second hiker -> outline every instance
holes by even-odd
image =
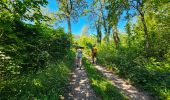
[[[96,63],[97,51],[96,45],[95,44],[92,48],[92,59],[93,63]]]

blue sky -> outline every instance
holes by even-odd
[[[72,23],[72,33],[75,34],[80,34],[83,27],[86,26],[90,26],[89,23],[88,19],[86,18],[88,17],[80,17],[77,23],[73,23],[72,21],[71,25]],[[56,0],[48,0],[48,4],[47,7],[51,10],[49,11],[54,12],[58,10],[57,5],[57,4]],[[124,26],[126,25],[126,22],[123,16],[122,16],[118,24],[118,30],[121,32],[125,32]],[[68,23],[64,22],[60,24],[61,27],[65,27],[64,28],[67,33],[67,24]],[[95,30],[91,29],[89,29],[89,33],[95,33]]]

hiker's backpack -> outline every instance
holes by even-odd
[[[97,48],[94,47],[93,49],[93,53],[97,53]]]
[[[81,59],[82,55],[82,51],[83,50],[79,49],[77,51],[77,57],[80,57]]]

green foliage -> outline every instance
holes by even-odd
[[[100,72],[96,69],[94,67],[87,59],[83,59],[83,63],[88,74],[89,80],[90,78],[91,85],[97,95],[103,99],[101,100],[124,100],[128,99],[120,92],[120,90],[112,85],[109,80],[105,79],[101,72]]]
[[[110,68],[110,66],[112,66],[112,70],[116,71],[119,75],[125,78],[142,89],[149,91],[152,91],[155,95],[159,95],[159,99],[168,99],[170,95],[170,89],[168,85],[169,83],[170,85],[170,66],[168,62],[166,61],[159,61],[153,57],[148,60],[148,59],[144,57],[145,55],[142,50],[142,49],[135,47],[128,48],[126,47],[119,47],[119,49],[118,50],[113,47],[110,45],[103,44],[102,46],[98,47],[98,63],[105,65]]]
[[[116,49],[115,46],[112,42],[112,39],[109,44],[103,41],[102,40],[102,44],[97,46],[98,49],[97,58],[98,63],[105,65],[110,69],[114,70],[121,76],[129,80],[135,85],[144,90],[150,91],[151,92],[158,96],[159,99],[170,99],[170,88],[168,84],[170,84],[170,72],[169,55],[170,57],[169,51],[170,47],[169,34],[169,14],[169,4],[168,0],[164,0],[160,1],[152,0],[146,1],[148,0],[139,1],[141,0],[127,1],[118,0],[116,1],[107,1],[109,5],[104,5],[109,12],[105,14],[108,14],[108,18],[116,28],[122,13],[126,11],[127,19],[128,22],[126,26],[126,30],[127,34],[120,34],[120,41],[119,45]],[[89,44],[94,44],[96,41],[91,41],[90,37],[83,39],[85,37],[81,37],[79,42],[84,45]],[[135,15],[138,21],[134,23],[131,19]],[[88,55],[90,49],[86,48],[88,52],[84,52]],[[113,28],[113,35],[116,34]],[[135,9],[138,11],[129,11]]]
[[[72,19],[75,23],[79,17],[83,12],[86,7],[87,7],[86,0],[77,0],[79,1],[73,0],[68,0],[70,1],[66,0],[55,0],[58,2],[59,6],[59,12],[58,13],[61,19],[65,19],[69,17],[71,18],[69,19]]]
[[[58,99],[60,95],[64,95],[65,87],[68,83],[69,74],[73,56],[71,53],[70,49],[72,41],[72,37],[64,32],[63,28],[54,29],[47,26],[44,22],[45,21],[49,20],[49,18],[43,15],[41,11],[41,7],[47,4],[47,0],[23,0],[25,1],[17,0],[1,0],[0,3],[0,75],[1,73],[0,82],[0,99],[17,99],[15,100],[22,99]],[[27,24],[31,22],[33,24]]]
[[[126,34],[119,34],[120,38],[120,42],[118,46],[113,43],[113,39],[111,39],[109,43],[102,41],[101,45],[97,45],[98,52],[97,53],[97,62],[108,67],[108,68],[113,70],[117,72],[120,76],[130,81],[141,89],[152,92],[156,96],[160,99],[170,99],[170,86],[169,88],[170,80],[170,63],[170,39],[169,15],[169,4],[168,0],[163,0],[159,1],[155,0],[138,0],[130,1],[132,0],[125,1],[121,0],[113,1],[105,1],[109,4],[104,4],[104,5],[108,11],[106,14],[111,23],[114,28],[112,30],[114,37],[116,34],[116,28],[120,18],[123,12],[125,12],[127,19],[128,22],[126,26]],[[81,37],[79,42],[85,46],[88,44],[93,44],[96,42],[91,40],[92,37],[86,37],[88,38]],[[89,51],[90,53],[90,48],[85,48],[86,54],[90,56]],[[134,15],[138,21],[132,21]],[[106,37],[107,35],[103,36]],[[96,40],[96,38],[93,39]]]
[[[63,29],[56,29],[56,30],[43,26],[25,24],[21,22],[16,22],[19,24],[13,26],[10,31],[2,29],[5,34],[1,37],[0,44],[0,70],[1,76],[0,81],[0,97],[3,99],[26,99],[24,98],[31,99],[58,99],[60,95],[64,95],[65,87],[68,83],[69,74],[72,61],[73,55],[70,55],[71,37],[64,33]]]
[[[91,54],[91,52],[92,46],[97,42],[95,41],[96,37],[88,36],[83,36],[85,35],[81,36],[79,40],[77,41],[79,44],[80,45],[86,48],[83,50],[84,54],[86,54],[90,56]]]
[[[12,0],[14,1],[8,0],[1,0],[0,3],[0,10],[1,8],[0,13],[1,11],[0,16],[0,21],[3,22],[11,20],[26,20],[35,21],[35,20],[39,22],[40,21],[42,21],[40,20],[47,18],[44,16],[42,16],[42,14],[40,10],[40,7],[43,6],[47,5],[48,2],[45,0],[41,0],[37,1],[33,0],[27,0],[23,1],[19,0]]]
[[[30,25],[24,24],[19,22],[17,26],[18,26],[16,30],[13,30],[13,32],[6,32],[6,35],[2,37],[1,43],[0,43],[2,47],[1,51],[5,53],[5,55],[10,57],[13,61],[16,66],[20,66],[21,68],[21,73],[28,73],[28,72],[32,73],[36,73],[39,69],[43,69],[48,63],[51,59],[56,60],[60,58],[61,59],[66,55],[68,50],[69,50],[71,41],[69,36],[64,33],[63,29],[54,30],[49,28]],[[22,26],[22,30],[20,29]],[[16,34],[13,33],[15,32]]]
[[[55,99],[59,99],[60,95],[64,95],[64,94],[66,91],[67,87],[69,84],[69,74],[72,68],[73,64],[73,54],[70,50],[69,56],[63,60],[60,60],[56,62],[53,61],[48,64],[46,69],[44,70],[38,71],[40,72],[35,75],[31,74],[23,76],[18,76],[16,77],[12,80],[1,81],[0,84],[0,94],[1,100],[10,99],[16,100],[29,99],[48,99],[52,100]]]

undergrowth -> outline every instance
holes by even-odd
[[[54,100],[58,99],[62,96],[63,96],[66,90],[66,88],[69,83],[69,74],[72,68],[73,56],[72,54],[68,56],[70,57],[66,57],[62,60],[60,60],[56,62],[52,61],[48,64],[46,69],[40,71],[36,74],[29,74],[16,77],[13,79],[7,80],[0,82],[0,99],[3,100],[9,99],[12,100],[22,100],[26,99],[41,100]]]
[[[117,50],[110,45],[102,45],[102,46],[97,49],[99,49],[98,54],[98,63],[99,63],[118,73],[121,77],[126,79],[139,88],[145,91],[149,91],[149,92],[153,93],[153,95],[161,100],[169,100],[170,98],[170,67],[167,60],[160,61],[153,57],[151,57],[147,60],[143,55],[140,50],[140,48],[130,48],[121,47]]]

